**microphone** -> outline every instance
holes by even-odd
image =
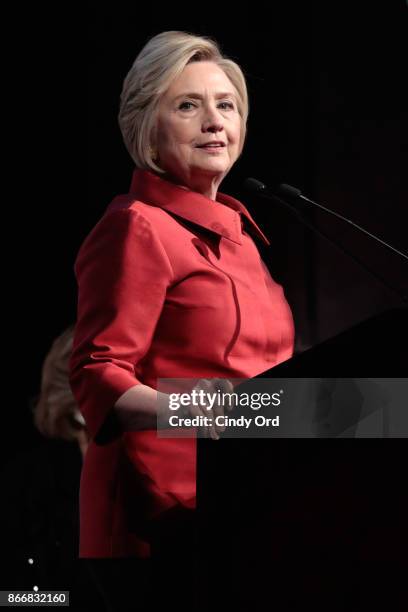
[[[295,197],[303,195],[299,189],[284,183],[280,183],[276,189],[276,192],[280,195],[290,197]],[[268,189],[265,184],[258,180],[254,178],[247,178],[244,183],[244,185],[249,191],[262,192],[268,193]]]
[[[369,232],[349,219],[304,196],[300,189],[284,183],[282,183],[277,186],[275,190],[279,196],[296,199],[297,198],[320,209],[327,213],[340,219],[384,246],[408,261],[408,256],[377,236]],[[248,190],[256,192],[266,196],[269,190],[265,184],[254,178],[246,178],[244,185]]]
[[[281,183],[271,190],[263,183],[257,179],[253,178],[247,178],[244,182],[244,186],[247,190],[267,199],[276,199],[292,212],[302,223],[314,232],[339,248],[342,252],[350,257],[364,269],[405,302],[408,302],[408,296],[403,295],[368,267],[352,254],[346,250],[333,239],[328,236],[320,230],[306,218],[302,210],[288,202],[305,202],[343,221],[399,256],[408,261],[408,255],[400,251],[382,239],[366,230],[349,219],[308,198],[302,194],[301,190],[285,183]]]

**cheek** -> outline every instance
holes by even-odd
[[[241,154],[244,147],[245,142],[246,138],[246,131],[245,127],[241,126],[240,125],[239,138],[239,155]]]
[[[178,126],[178,127],[167,132],[163,137],[161,141],[164,148],[169,151],[176,152],[180,154],[186,154],[188,150],[191,145],[191,136],[185,128]]]
[[[238,146],[239,147],[241,140],[243,131],[241,121],[237,122],[233,122],[235,123],[231,126],[230,133],[230,138],[234,145]]]
[[[242,148],[242,144],[244,137],[243,131],[241,125],[241,124],[238,125],[233,128],[230,138],[231,139],[232,147],[233,152],[237,155],[239,154]]]
[[[176,132],[172,131],[171,133],[167,133],[166,136],[161,139],[161,146],[159,146],[159,157],[165,166],[174,168],[176,166],[188,164],[191,154],[189,143],[183,136],[180,131]]]
[[[158,122],[157,131],[157,142],[159,147],[166,148],[173,148],[177,143],[180,139],[180,127],[171,120],[167,119]]]

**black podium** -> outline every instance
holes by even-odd
[[[392,611],[408,609],[408,589],[405,570],[408,546],[407,460],[408,456],[406,439],[353,439],[349,438],[303,439],[228,439],[198,441],[198,583],[200,610],[216,609],[221,600],[226,600],[229,610],[271,610],[290,612],[309,608],[337,611],[384,609]],[[408,372],[407,309],[397,309],[379,315],[264,373],[260,377],[346,377],[361,376],[384,377],[406,377]]]

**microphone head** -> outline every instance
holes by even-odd
[[[284,183],[274,183],[272,188],[269,188],[263,183],[257,179],[250,177],[252,178],[247,178],[244,182],[244,186],[248,191],[256,193],[265,195],[270,194],[268,193],[278,195],[282,197],[293,198],[298,198],[302,194],[301,190],[288,184]]]
[[[244,186],[248,191],[253,192],[262,192],[267,190],[266,185],[260,181],[254,178],[247,178],[244,182]]]
[[[277,190],[280,195],[288,197],[299,197],[301,194],[301,190],[297,188],[287,184],[283,183],[281,183],[278,188]]]

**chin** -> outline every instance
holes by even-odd
[[[208,163],[204,164],[199,167],[197,167],[197,170],[200,170],[204,172],[209,172],[224,173],[228,171],[229,167],[224,161],[224,163],[220,163],[215,160],[211,163],[211,159]]]

